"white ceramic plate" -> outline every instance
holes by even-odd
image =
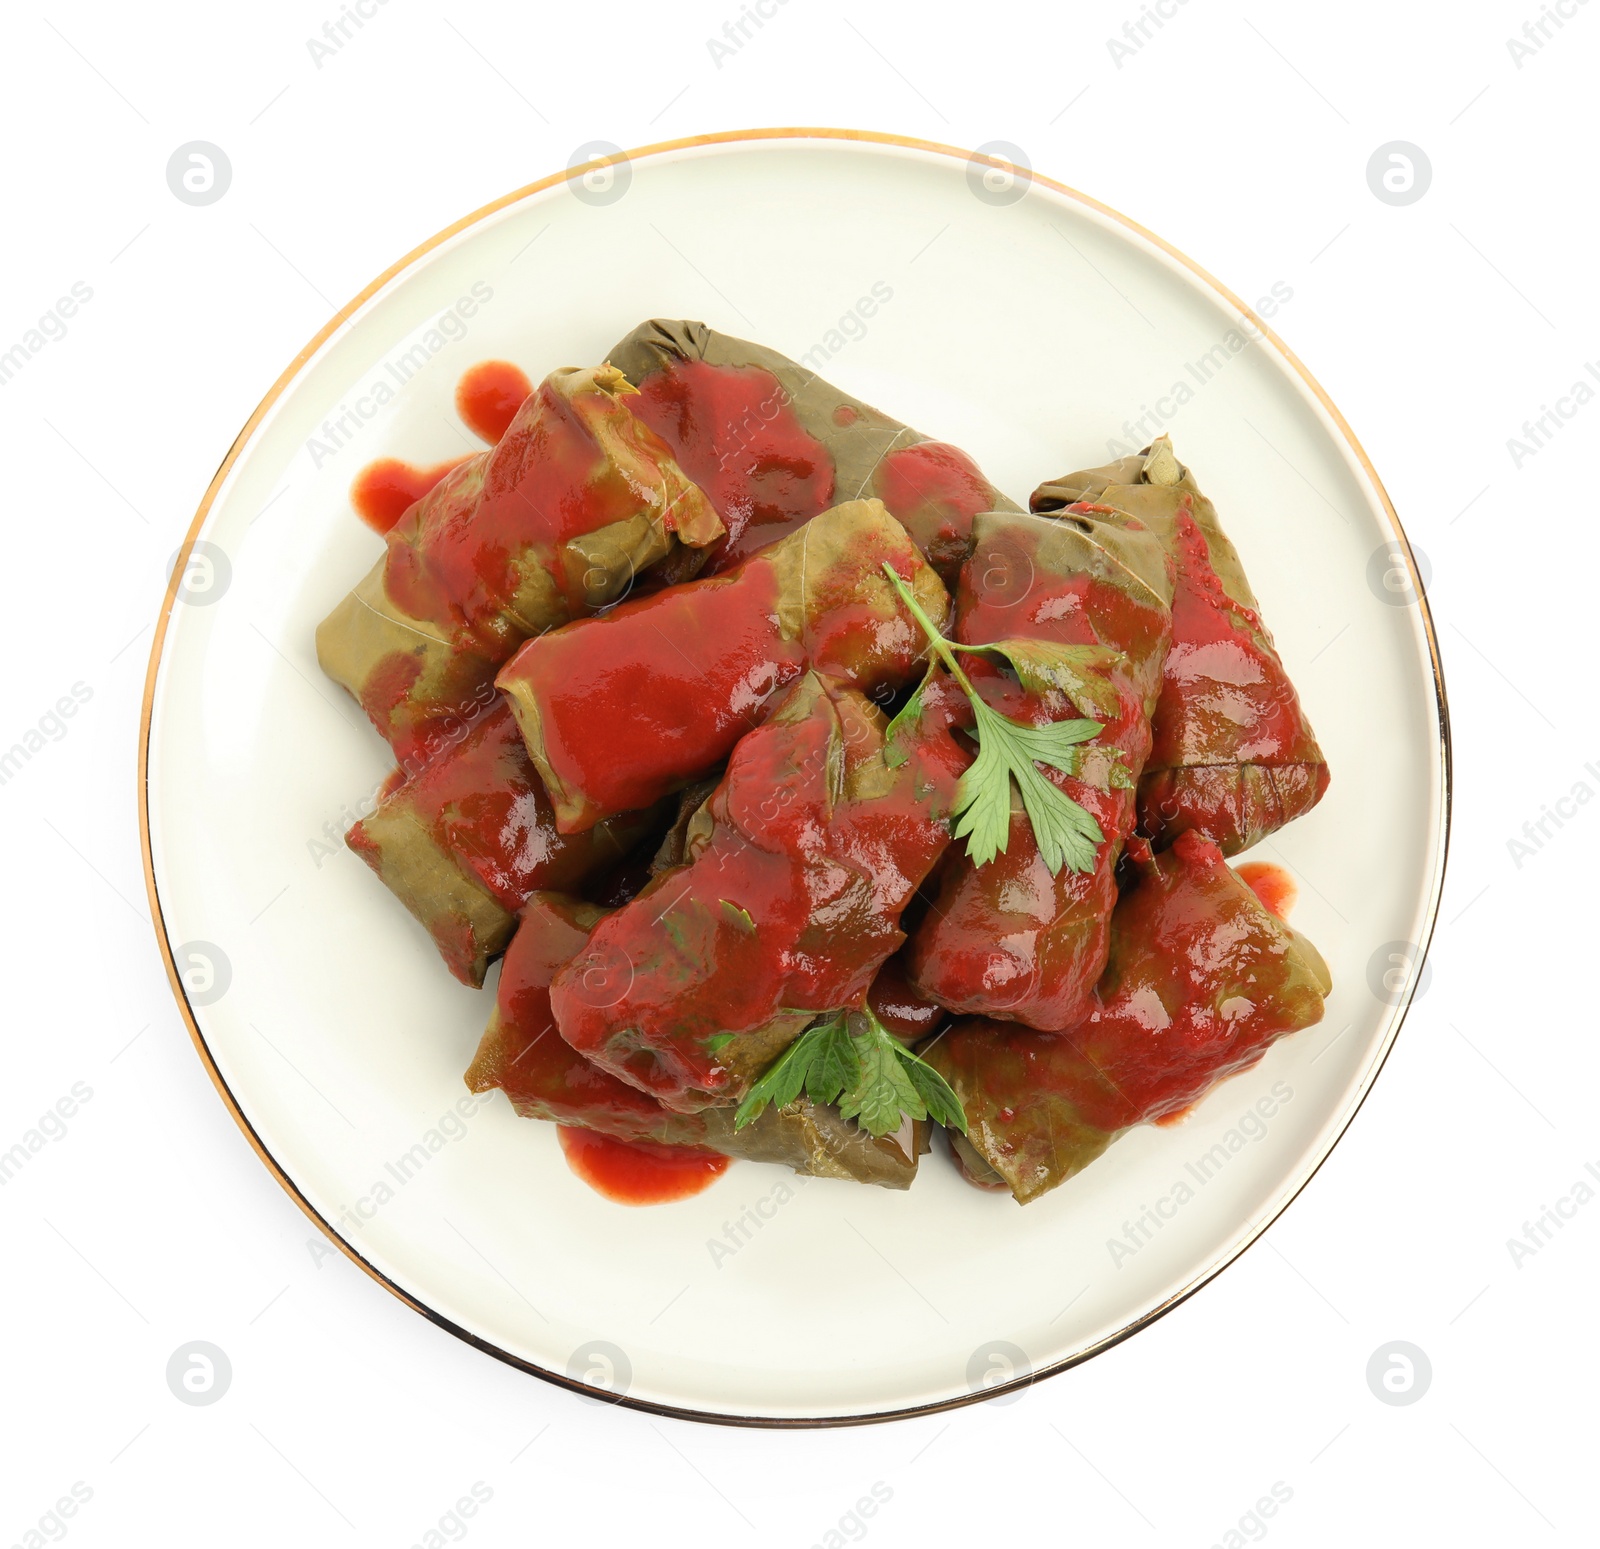
[[[1173,1305],[1238,1255],[1287,1204],[1333,1147],[1381,1066],[1410,994],[1409,954],[1429,937],[1443,868],[1449,777],[1442,694],[1426,611],[1406,588],[1410,555],[1372,470],[1321,390],[1233,297],[1156,239],[1071,191],[1036,178],[1007,193],[1005,175],[938,146],[806,130],[659,146],[577,192],[564,174],[499,203],[414,253],[329,325],[278,383],[232,450],[196,521],[197,558],[179,569],[152,661],[146,729],[148,869],[175,988],[218,1086],[285,1187],[377,1278],[451,1330],[530,1370],[682,1415],[781,1424],[884,1417],[967,1400],[1090,1355]],[[552,1126],[517,1120],[498,1094],[463,1118],[461,1078],[491,1003],[448,977],[421,931],[337,839],[390,767],[382,743],[316,665],[312,630],[380,550],[346,499],[353,474],[380,454],[429,463],[470,450],[451,408],[456,379],[476,359],[510,358],[536,379],[557,365],[590,363],[644,317],[695,317],[800,358],[821,345],[824,375],[910,424],[962,446],[1018,501],[1045,477],[1104,461],[1127,420],[1160,413],[1236,541],[1334,772],[1321,807],[1254,853],[1289,866],[1302,883],[1295,923],[1321,945],[1336,978],[1324,1025],[1279,1044],[1255,1071],[1223,1084],[1180,1126],[1136,1131],[1080,1176],[1028,1208],[968,1188],[937,1152],[908,1194],[795,1178],[777,1168],[738,1162],[705,1194],[661,1208],[628,1210],[589,1191],[566,1167]],[[1145,1214],[1162,1223],[1130,1254],[1108,1245]],[[463,326],[436,323],[466,296],[479,302]]]

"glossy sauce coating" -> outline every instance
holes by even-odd
[[[1060,512],[1089,497],[1124,510],[1158,533],[1177,567],[1173,642],[1164,694],[1154,713],[1154,747],[1139,790],[1139,831],[1160,848],[1187,828],[1210,838],[1232,856],[1314,807],[1328,785],[1329,771],[1259,611],[1240,560],[1190,471],[1177,461],[1168,437],[1160,436],[1147,450],[1101,467],[1068,474],[1036,488],[1029,503],[1034,511]]]
[[[562,1039],[550,1009],[549,984],[554,974],[580,950],[604,910],[558,893],[540,892],[529,898],[504,962],[495,1008],[466,1079],[472,1091],[502,1090],[520,1115],[589,1130],[623,1141],[644,1143],[647,1157],[659,1162],[661,1146],[673,1148],[666,1161],[715,1153],[787,1164],[799,1171],[905,1188],[916,1171],[914,1138],[910,1155],[892,1138],[874,1141],[832,1111],[801,1102],[783,1110],[771,1108],[746,1129],[735,1129],[733,1110],[724,1106],[689,1115],[668,1111],[655,1098],[591,1064]],[[632,1170],[644,1166],[659,1193],[659,1169],[634,1158],[625,1163]],[[703,1177],[708,1166],[673,1167],[677,1174]]]
[[[602,373],[560,372],[545,380],[526,401],[496,447],[463,463],[411,510],[391,534],[385,585],[404,612],[461,634],[463,643],[503,656],[526,630],[512,618],[530,559],[543,565],[558,593],[570,583],[556,564],[556,550],[566,542],[656,508],[670,526],[697,513],[705,498],[683,479],[664,444],[627,410],[625,399]]]
[[[929,560],[943,574],[952,574],[965,558],[970,547],[973,517],[996,506],[996,492],[969,456],[954,445],[935,441],[923,441],[891,451],[875,469],[871,490],[901,522]]]
[[[1111,783],[1109,755],[1087,758],[1082,777],[1046,767],[1045,777],[1090,813],[1104,836],[1091,871],[1049,873],[1020,802],[1012,813],[1006,850],[978,868],[958,845],[945,858],[935,905],[915,934],[907,957],[912,983],[921,993],[957,1012],[1016,1020],[1047,1031],[1067,1027],[1086,1010],[1107,956],[1121,842],[1135,823],[1135,795],[1130,781]],[[1170,623],[1164,599],[1111,558],[1112,549],[1093,549],[1038,517],[985,517],[974,553],[963,569],[957,596],[957,637],[974,644],[1016,637],[1114,649],[1122,659],[1103,673],[1104,703],[1075,705],[1063,692],[1030,693],[988,658],[965,658],[967,673],[989,706],[1024,724],[1041,725],[1081,715],[1101,722],[1094,746],[1119,750],[1126,775],[1136,779],[1151,745],[1148,710],[1156,691]],[[1103,541],[1131,545],[1160,576],[1159,548],[1147,534],[1121,535],[1113,525]]]
[[[1211,564],[1207,541],[1190,511],[1181,507],[1175,519],[1175,583],[1173,601],[1173,643],[1167,659],[1162,695],[1158,705],[1157,759],[1158,763],[1200,763],[1222,735],[1233,739],[1239,761],[1279,761],[1292,756],[1301,725],[1298,704],[1279,664],[1254,638],[1261,626],[1257,613],[1229,596]]]
[[[547,794],[528,756],[508,706],[500,699],[452,751],[436,760],[388,800],[403,802],[458,864],[474,875],[505,909],[516,912],[535,889],[571,889],[597,869],[620,859],[630,839],[645,828],[642,816],[570,836],[558,832]],[[358,822],[352,836],[365,826]]]
[[[868,1004],[886,1030],[903,1043],[916,1045],[932,1035],[950,1019],[949,1011],[913,988],[909,980],[905,952],[901,950],[889,958],[878,972],[868,993]]]
[[[558,894],[540,892],[530,898],[503,963],[493,1016],[465,1080],[473,1091],[503,1090],[520,1116],[555,1121],[563,1127],[563,1149],[574,1172],[609,1197],[624,1203],[648,1203],[683,1197],[705,1188],[726,1167],[727,1157],[696,1147],[705,1127],[698,1119],[669,1114],[652,1098],[590,1064],[561,1039],[550,1010],[549,984],[556,971],[582,949],[601,911]]]
[[[561,791],[581,792],[584,818],[650,803],[687,778],[721,761],[743,735],[759,724],[767,702],[805,670],[802,642],[784,639],[775,624],[778,579],[770,565],[759,557],[734,574],[674,588],[621,606],[604,620],[542,637],[514,660],[503,676],[537,674],[544,760],[560,775]]]
[[[834,503],[835,473],[831,451],[803,428],[777,378],[760,366],[722,366],[687,358],[646,375],[629,407],[668,444],[685,472],[707,493],[729,532],[713,553],[707,573],[729,568],[758,549],[781,538]]]
[[[785,536],[838,500],[867,497],[880,498],[945,580],[952,580],[970,545],[971,520],[978,512],[1010,505],[959,447],[928,440],[868,409],[880,445],[894,446],[875,463],[857,464],[856,487],[840,488],[838,471],[844,435],[862,423],[862,411],[848,402],[838,402],[821,423],[814,404],[809,429],[783,382],[762,365],[713,364],[698,358],[678,358],[643,375],[634,409],[670,446],[687,473],[706,490],[728,528],[729,536],[712,554],[702,574],[716,574]]]
[[[624,814],[577,836],[558,833],[550,803],[524,748],[508,707],[501,701],[411,779],[388,783],[375,810],[346,833],[347,846],[370,866],[432,936],[451,972],[465,984],[480,985],[490,959],[502,950],[513,926],[512,917],[536,887],[572,889],[614,866],[651,825],[651,814]]]
[[[1118,928],[1124,933],[1093,1012],[1072,1037],[1094,1074],[1074,1088],[1079,1111],[1100,1129],[1115,1130],[1186,1106],[1218,1078],[1254,1063],[1278,1034],[1320,1018],[1322,990],[1291,950],[1292,939],[1210,842],[1191,832],[1180,837],[1160,867],[1147,857],[1145,879],[1135,890]]]
[[[1006,850],[980,867],[975,867],[961,846],[953,847],[941,871],[935,904],[913,940],[909,959],[913,986],[956,1013],[991,1015],[1053,1030],[1069,1024],[1086,1006],[1106,957],[1111,910],[1116,900],[1115,869],[1119,841],[1132,822],[1131,792],[1103,791],[1078,778],[1047,767],[1045,777],[1088,811],[1111,840],[1101,843],[1091,871],[1049,873],[1024,812],[1012,812]],[[979,660],[966,670],[990,707],[1025,724],[1043,724],[1052,717],[997,668]]]
[[[673,587],[621,604],[602,618],[581,621],[528,642],[496,679],[512,698],[563,829],[579,829],[612,812],[649,804],[721,763],[741,737],[759,725],[770,701],[811,666],[868,691],[900,685],[917,670],[923,639],[880,571],[883,560],[935,597],[943,593],[904,534],[874,503],[836,508],[778,546],[761,552],[726,574]]]
[[[949,840],[947,820],[958,776],[970,757],[930,712],[905,764],[891,772],[882,761],[884,717],[859,695],[808,674],[760,728],[741,740],[706,811],[710,824],[691,829],[688,865],[664,876],[630,905],[601,921],[585,950],[556,975],[551,1004],[564,1038],[586,1056],[684,1114],[733,1099],[818,1013],[858,1004],[884,961],[903,941],[898,917]]]
[[[410,772],[422,766],[492,699],[494,673],[523,639],[602,606],[630,585],[636,571],[674,553],[675,535],[689,545],[710,543],[724,530],[707,500],[674,463],[664,445],[625,406],[630,392],[619,372],[599,369],[557,371],[523,402],[498,445],[453,467],[392,526],[382,563],[318,628],[318,652],[325,669],[352,693]],[[464,383],[464,404],[485,432],[493,431],[519,384],[498,367]],[[402,481],[400,488],[394,503],[416,492]]]
[[[436,670],[425,674],[423,656],[395,651],[381,657],[362,684],[357,699],[371,721],[390,744],[404,777],[412,778],[455,749],[498,699],[493,682],[496,664],[478,654],[465,651],[449,654],[441,665],[436,656],[428,662]]]
[[[1185,832],[1165,854],[1153,856],[1143,840],[1129,841],[1141,876],[1116,909],[1110,962],[1091,1011],[1067,1033],[1041,1035],[979,1018],[956,1024],[928,1054],[964,1100],[972,1143],[1024,1201],[1057,1184],[1097,1156],[1124,1127],[1180,1113],[1220,1079],[1254,1064],[1277,1037],[1318,1021],[1330,981],[1316,950],[1267,912],[1213,843]]]
[[[1188,828],[1210,837],[1232,855],[1314,806],[1328,785],[1328,770],[1306,721],[1293,686],[1255,610],[1231,596],[1211,562],[1210,547],[1185,494],[1174,517],[1172,550],[1176,568],[1173,608],[1173,643],[1167,659],[1161,696],[1154,714],[1154,744],[1140,797],[1140,831],[1160,845]]]

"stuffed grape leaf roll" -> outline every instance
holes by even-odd
[[[500,699],[460,740],[408,780],[381,796],[375,810],[352,826],[345,839],[430,934],[451,972],[466,985],[481,986],[490,959],[503,951],[514,929],[516,913],[536,888],[571,889],[601,869],[617,862],[652,826],[651,814],[623,813],[577,835],[559,833],[548,797],[527,755],[509,707]]]
[[[701,1148],[750,1160],[782,1163],[800,1173],[904,1189],[916,1174],[918,1153],[927,1149],[927,1125],[918,1125],[909,1136],[875,1138],[840,1117],[837,1108],[812,1104],[803,1098],[786,1109],[769,1108],[758,1120],[736,1131],[731,1108],[715,1108],[691,1115],[672,1112],[651,1096],[588,1061],[561,1038],[551,1010],[549,986],[557,971],[581,951],[606,911],[555,892],[536,892],[528,899],[502,966],[495,1008],[465,1080],[471,1091],[503,1090],[519,1115],[598,1131],[626,1141]]]
[[[491,702],[494,672],[525,638],[611,602],[628,588],[637,572],[669,555],[680,542],[702,546],[723,535],[721,520],[660,439],[627,406],[634,392],[619,370],[605,367],[557,370],[530,395],[497,445],[459,465],[410,509],[388,535],[385,556],[317,630],[317,652],[324,671],[351,692],[412,774]]]
[[[527,642],[496,679],[510,699],[563,831],[576,831],[617,812],[646,806],[718,766],[776,696],[811,667],[869,693],[888,694],[908,681],[925,656],[925,640],[880,567],[889,561],[930,615],[942,620],[949,606],[944,588],[905,533],[876,500],[838,506],[728,572],[624,602],[603,617],[579,621]]]
[[[1061,513],[1084,501],[1113,506],[1136,517],[1159,535],[1174,560],[1173,639],[1153,720],[1154,743],[1139,790],[1139,830],[1160,848],[1188,829],[1199,832],[1231,855],[1242,851],[1315,806],[1328,786],[1329,770],[1246,579],[1238,554],[1219,524],[1214,508],[1163,436],[1140,454],[1043,484],[1031,497],[1033,511]]]
[[[908,757],[894,768],[885,760],[885,717],[864,695],[812,671],[796,683],[762,725],[738,742],[723,780],[690,825],[684,866],[657,879],[632,902],[600,923],[586,949],[556,976],[550,998],[563,1037],[580,1053],[679,1112],[738,1102],[756,1076],[819,1017],[861,1004],[882,964],[903,943],[900,915],[947,844],[955,786],[971,755],[951,734],[949,717],[930,706],[898,744]]]
[[[708,551],[707,574],[727,568],[833,505],[874,496],[902,523],[933,566],[950,585],[968,551],[972,518],[981,510],[1018,510],[959,448],[926,437],[831,385],[807,366],[770,349],[712,330],[702,322],[654,319],[637,327],[607,357],[641,392],[632,409],[671,447],[684,471],[704,489],[728,528],[728,538]]]
[[[1160,690],[1170,631],[1171,568],[1154,533],[1112,508],[1082,508],[1055,520],[1017,513],[985,513],[975,520],[975,550],[962,571],[955,607],[957,639],[973,645],[1011,639],[1076,648],[1083,666],[1073,682],[1030,690],[989,660],[967,657],[969,677],[993,709],[1031,726],[1080,717],[1102,723],[1074,774],[1047,767],[1044,776],[1093,815],[1102,835],[1090,869],[1049,871],[1014,784],[1007,849],[978,866],[959,845],[942,861],[934,902],[908,946],[909,980],[925,996],[959,1013],[1011,1019],[1051,1031],[1067,1026],[1085,1011],[1106,962],[1118,862],[1136,816],[1134,788],[1151,746],[1150,716]]]
[[[1254,1065],[1277,1038],[1319,1022],[1332,982],[1321,956],[1308,940],[1271,914],[1213,844],[1191,829],[1157,855],[1139,838],[1128,843],[1139,877],[1113,914],[1110,958],[1092,1009],[1075,1027],[1059,1033],[1038,1033],[982,1018],[958,1021],[922,1053],[958,1093],[968,1119],[968,1135],[952,1138],[973,1176],[996,1176],[1025,1204],[1082,1170],[1130,1126],[1180,1114],[1223,1078]]]

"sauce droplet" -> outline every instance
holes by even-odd
[[[663,1203],[690,1197],[703,1191],[727,1169],[729,1157],[694,1147],[672,1147],[643,1142],[626,1142],[591,1130],[559,1125],[558,1136],[571,1171],[606,1198],[620,1204],[639,1205]]]
[[[456,389],[455,400],[458,415],[470,430],[485,442],[496,444],[501,440],[521,406],[533,391],[533,384],[520,368],[506,361],[488,360],[472,366],[463,374]]]
[[[1297,886],[1287,871],[1282,867],[1266,862],[1246,862],[1237,867],[1240,878],[1253,890],[1264,907],[1279,919],[1286,922],[1298,896]]]
[[[459,458],[425,468],[417,467],[393,458],[380,458],[362,468],[351,486],[350,499],[361,519],[381,535],[387,535],[409,508],[465,459]]]

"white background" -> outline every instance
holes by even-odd
[[[22,738],[78,682],[93,698],[1,788],[7,927],[0,1151],[81,1081],[94,1095],[0,1191],[6,1246],[0,1324],[0,1545],[19,1543],[76,1481],[93,1495],[63,1526],[81,1544],[418,1544],[476,1481],[492,1496],[464,1525],[470,1542],[825,1543],[830,1529],[885,1545],[985,1535],[1090,1543],[1216,1545],[1279,1481],[1289,1503],[1240,1532],[1286,1544],[1590,1542],[1598,1200],[1518,1266],[1506,1244],[1595,1164],[1588,865],[1600,823],[1589,805],[1517,863],[1507,842],[1580,781],[1600,792],[1600,741],[1588,717],[1596,404],[1517,468],[1506,443],[1600,359],[1592,286],[1593,72],[1600,8],[1584,6],[1518,67],[1507,47],[1534,5],[1185,5],[1119,64],[1106,45],[1140,10],[1133,2],[943,17],[928,9],[790,0],[719,67],[707,46],[738,6],[385,6],[318,68],[306,44],[338,10],[332,1],[235,12],[212,5],[12,11],[5,24],[2,352],[79,280],[94,298],[0,389],[7,557],[0,746]],[[1295,295],[1273,322],[1350,418],[1430,567],[1456,737],[1455,831],[1431,977],[1373,1094],[1327,1165],[1261,1244],[1179,1310],[1111,1352],[1010,1402],[869,1429],[783,1435],[668,1422],[586,1403],[494,1362],[428,1325],[338,1256],[313,1257],[314,1231],[253,1155],[214,1093],[173,1006],[148,921],[136,830],[135,743],[150,633],[170,560],[219,459],[264,390],[333,311],[406,250],[477,205],[560,167],[590,139],[632,145],[710,130],[819,122],[1024,149],[1033,165],[1146,223],[1248,298],[1284,281]],[[167,157],[191,139],[222,145],[234,165],[226,197],[194,209],[167,191]],[[233,1385],[214,1406],[180,1405],[164,1379],[168,1356],[195,1339],[228,1352]],[[1393,208],[1368,190],[1367,159],[1392,139],[1422,146],[1434,171],[1424,198]],[[1366,1385],[1368,1357],[1398,1339],[1428,1353],[1433,1384],[1412,1406],[1382,1405]],[[875,1484],[891,1497],[870,1520],[840,1522]]]

